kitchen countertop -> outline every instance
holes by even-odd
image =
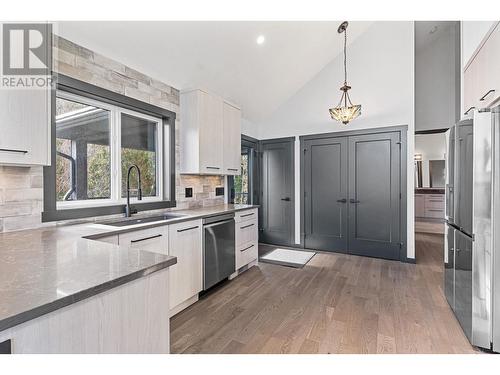
[[[0,233],[0,331],[4,330],[139,278],[168,267],[178,262],[175,257],[134,249],[127,246],[115,245],[94,240],[110,235],[182,221],[200,218],[257,207],[246,205],[222,205],[190,210],[167,211],[184,216],[174,219],[123,227],[113,227],[106,225],[91,223],[84,223],[4,233]],[[133,218],[159,215],[155,214],[137,214]]]
[[[416,188],[415,190],[415,194],[445,194],[445,189],[443,188]]]

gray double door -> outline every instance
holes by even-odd
[[[314,139],[305,139],[304,144],[304,244],[306,248],[339,252],[390,259],[400,259],[401,236],[401,132],[390,132],[336,137],[332,136]]]

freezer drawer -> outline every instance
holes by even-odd
[[[444,271],[444,289],[446,298],[450,306],[454,311],[455,305],[455,254],[454,250],[455,244],[455,229],[449,225],[445,225],[445,231],[446,241]]]
[[[464,332],[470,341],[473,342],[472,337],[472,254],[473,242],[471,238],[459,231],[455,231],[455,309],[454,307],[455,314]]]

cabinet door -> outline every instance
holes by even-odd
[[[50,90],[46,89],[1,89],[0,94],[0,164],[37,165],[50,165],[50,160],[49,156],[50,150],[50,143],[49,139],[50,127],[49,113],[50,103]]]
[[[415,217],[424,217],[425,215],[425,195],[421,194],[416,194],[415,197]]]
[[[481,102],[483,107],[489,106],[500,97],[500,70],[498,67],[500,63],[500,24],[496,27],[483,47],[484,51],[484,59],[485,67],[481,69],[484,73],[484,77],[482,76],[479,78],[484,78],[483,92],[480,92],[481,97],[485,95],[484,99]]]
[[[471,113],[470,111],[478,106],[476,95],[477,97],[476,82],[476,68],[475,61],[473,61],[464,72],[464,115],[467,115]]]
[[[198,294],[202,289],[202,225],[201,220],[195,220],[171,225],[169,227],[169,255],[177,257],[177,263],[169,268],[170,292],[170,310],[181,303]]]
[[[241,113],[239,109],[225,102],[223,103],[223,141],[224,173],[228,175],[239,175],[241,170],[240,166],[241,160]]]
[[[118,235],[118,241],[120,245],[128,245],[139,250],[148,251],[168,255],[168,230],[166,226],[161,226],[161,227],[139,230]]]
[[[200,160],[200,173],[211,174],[224,174],[223,167],[223,103],[222,99],[214,95],[199,91],[199,130],[200,138],[199,140],[200,152],[199,156]]]

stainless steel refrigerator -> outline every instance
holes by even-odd
[[[446,205],[446,216],[444,289],[447,300],[469,341],[475,346],[500,352],[500,159],[500,106],[490,110],[475,111],[469,119],[460,122],[448,130]]]

